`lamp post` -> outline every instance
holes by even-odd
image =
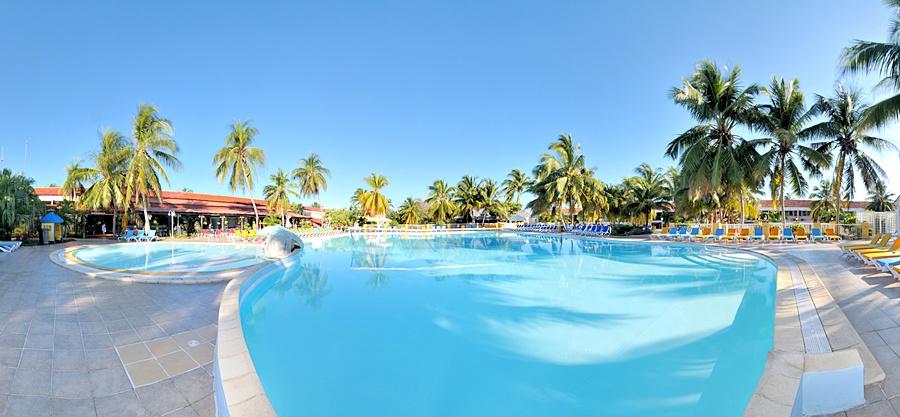
[[[168,214],[170,218],[170,237],[174,237],[174,221],[176,214],[174,210],[169,210]]]

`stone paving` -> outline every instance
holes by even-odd
[[[834,415],[844,417],[865,417],[900,416],[900,284],[885,273],[880,273],[859,263],[841,258],[839,249],[834,245],[817,244],[813,245],[800,245],[788,244],[775,250],[782,250],[804,259],[811,264],[820,278],[874,355],[887,376],[882,383],[866,387],[866,397],[867,403],[863,406]]]
[[[93,279],[51,263],[47,257],[62,245],[45,247],[23,247],[14,253],[0,255],[0,417],[163,416],[182,417],[215,416],[211,356],[220,297],[224,284],[182,285],[139,284]],[[162,373],[138,374],[135,363],[162,367]],[[157,350],[143,358],[137,346]],[[127,373],[123,353],[133,370]]]

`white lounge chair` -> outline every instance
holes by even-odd
[[[0,253],[10,253],[16,251],[20,247],[22,242],[18,241],[0,241]]]

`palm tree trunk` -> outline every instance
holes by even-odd
[[[741,185],[739,193],[740,203],[740,223],[742,227],[745,222],[745,208],[744,191],[744,187],[742,186]]]
[[[781,161],[781,170],[780,193],[781,216],[782,230],[782,234],[785,227],[786,218],[785,205],[784,191],[786,179],[785,166],[786,162],[784,156],[782,156]]]
[[[142,198],[142,205],[144,217],[144,227],[145,233],[149,232],[150,230],[150,224],[149,215],[147,209],[147,203],[146,198]]]
[[[283,227],[287,228],[286,216],[284,207],[283,206],[281,211],[282,213],[282,217]]]
[[[574,196],[570,195],[569,202],[570,216],[571,224],[574,228],[575,224],[576,216],[574,204]]]
[[[842,204],[841,199],[841,189],[842,177],[845,160],[843,153],[839,157],[838,163],[835,168],[835,176],[833,184],[834,188],[836,208],[835,219],[835,223],[839,224],[841,221]]]
[[[251,185],[250,187],[250,182],[249,175],[245,173],[245,180],[248,187],[248,192],[252,205],[254,212],[255,218],[255,222],[254,229],[258,229],[259,221],[259,215],[257,207],[255,203],[255,199],[253,197],[253,193]]]

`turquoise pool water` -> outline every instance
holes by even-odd
[[[242,288],[241,317],[248,347],[269,399],[280,416],[453,416],[478,417],[673,416],[714,417],[741,416],[762,373],[773,338],[775,267],[771,262],[744,251],[683,244],[620,242],[510,233],[482,233],[424,237],[350,237],[335,239],[264,268]]]
[[[161,242],[134,242],[103,245],[87,246],[73,250],[71,255],[79,261],[89,265],[106,269],[121,269],[137,272],[210,272],[250,266],[262,262],[263,258],[259,255],[260,247],[252,245]]]

